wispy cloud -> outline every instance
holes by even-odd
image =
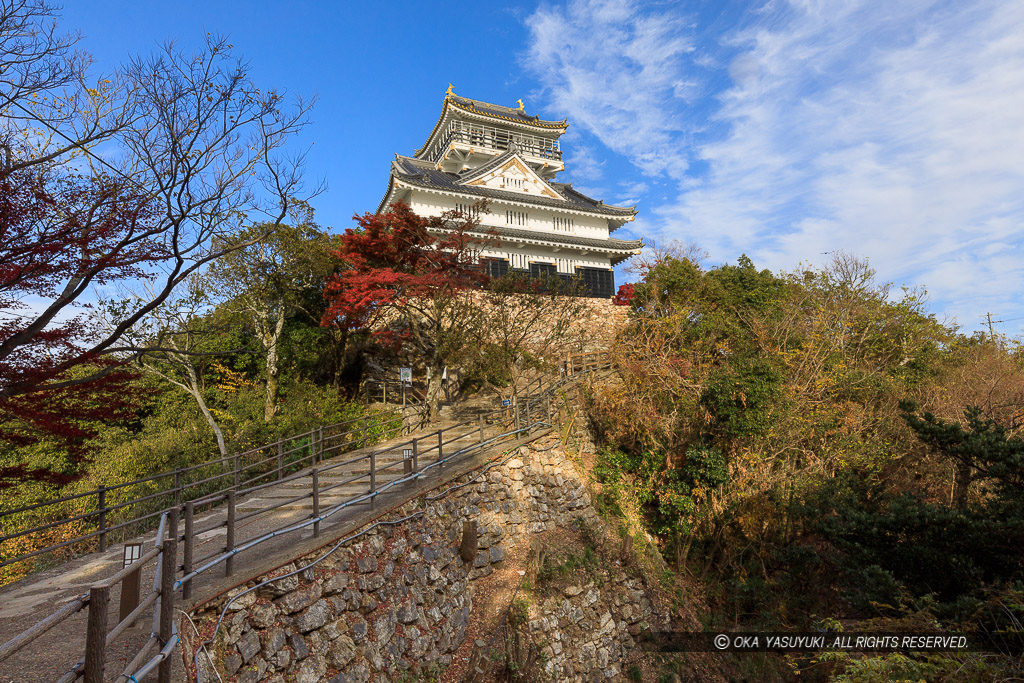
[[[665,171],[678,177],[678,191],[667,201],[640,206],[648,212],[647,228],[663,236],[696,240],[710,250],[714,260],[731,260],[744,251],[766,266],[789,269],[801,261],[823,262],[822,252],[843,249],[869,257],[885,279],[928,286],[937,312],[949,312],[971,329],[986,310],[1023,317],[1024,249],[1024,2],[981,1],[823,2],[773,2],[744,15],[690,52],[671,49],[661,66],[652,66],[652,91],[619,90],[620,100],[597,97],[600,106],[591,106],[585,95],[637,73],[624,51],[615,49],[586,76],[578,56],[609,45],[579,37],[597,34],[607,26],[605,2],[591,14],[582,3],[538,12],[527,21],[536,44],[543,47],[532,63],[550,93],[551,106],[575,121],[580,112],[605,113],[585,123],[606,146],[631,158],[641,176]],[[685,30],[686,15],[678,7],[667,17],[664,9],[619,4],[614,20],[629,28],[654,18],[675,28],[657,35],[662,43]],[[551,27],[559,14],[573,26],[563,34],[563,57],[552,56]],[[684,89],[685,97],[676,96],[664,83],[688,80],[706,85]],[[641,118],[642,137],[621,133],[629,117]],[[682,146],[690,149],[692,165],[667,159]],[[650,105],[651,91],[663,104],[657,115],[640,115]],[[696,34],[702,24],[721,25],[720,17],[698,16]]]
[[[656,14],[639,13],[629,3],[610,0],[576,1],[564,7],[542,7],[526,21],[532,42],[523,57],[526,67],[538,76],[543,88],[541,95],[552,112],[571,113],[572,123],[596,135],[605,146],[625,156],[646,172],[681,176],[687,167],[686,154],[663,154],[666,146],[674,143],[677,135],[686,131],[686,123],[676,115],[676,109],[694,92],[695,84],[687,78],[685,66],[694,50],[691,36],[692,20],[676,12]]]

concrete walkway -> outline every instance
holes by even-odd
[[[392,487],[373,501],[347,507],[322,523],[320,538],[313,538],[312,527],[273,538],[234,557],[234,576],[225,578],[223,563],[198,577],[194,583],[192,604],[205,601],[254,575],[262,573],[336,539],[395,506],[483,462],[513,445],[508,440],[466,453],[444,467],[433,467],[418,479]],[[0,643],[4,642],[87,591],[90,586],[120,570],[123,546],[118,544],[105,553],[93,553],[0,589]],[[32,683],[56,680],[84,655],[86,610],[82,610],[0,664],[0,682]],[[271,511],[243,519],[247,515],[309,492],[313,486],[309,471],[305,475],[238,498],[235,547],[281,527],[296,524],[312,517],[311,498],[287,503]],[[402,476],[402,450],[393,448],[414,437],[422,437],[457,423],[452,418],[399,438],[338,456],[318,464],[318,469],[374,452],[377,456],[377,489]],[[151,635],[151,612],[130,628],[107,651],[107,680],[114,680]],[[221,554],[225,546],[224,505],[196,516],[194,528],[216,527],[196,538],[194,558]],[[369,491],[367,479],[339,485],[321,497],[320,510],[322,515],[341,502]],[[479,428],[467,426],[444,434],[446,456],[479,442]],[[319,484],[322,489],[367,471],[368,461],[336,468],[320,475]],[[120,585],[111,590],[109,630],[117,621]],[[155,565],[151,561],[142,574],[142,594],[151,590]],[[178,654],[174,655],[175,681],[186,681]],[[503,431],[503,425],[488,425],[484,439],[492,438]],[[420,469],[437,460],[436,449],[420,460]],[[156,531],[135,539],[152,548]]]

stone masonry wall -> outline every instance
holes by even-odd
[[[270,583],[233,601],[210,650],[224,681],[286,683],[397,681],[407,669],[432,665],[444,668],[465,637],[473,605],[474,581],[491,573],[512,547],[529,542],[532,534],[569,526],[577,519],[592,525],[601,524],[578,472],[557,447],[542,452],[524,446],[511,458],[483,472],[483,468],[455,480],[426,499],[413,500],[382,518],[390,521],[417,515],[397,525],[376,527],[307,570]],[[654,619],[652,608],[638,581],[617,570],[610,578],[564,589],[564,599],[547,598],[528,628],[545,642],[548,670],[556,680],[625,680],[621,669],[637,631]],[[192,614],[203,638],[208,638],[227,599],[261,582],[305,566],[325,553],[328,547],[242,586]],[[458,553],[464,521],[475,521],[479,532],[478,552],[471,562],[464,563]],[[185,646],[186,662],[192,662],[192,652]],[[203,680],[217,679],[208,670]]]

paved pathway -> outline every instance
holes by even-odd
[[[320,538],[314,539],[311,527],[271,539],[235,557],[234,577],[224,578],[223,564],[196,578],[193,596],[205,601],[249,576],[261,573],[332,540],[361,525],[384,511],[478,464],[511,445],[503,441],[484,449],[477,449],[442,467],[433,467],[419,479],[394,486],[374,501],[347,507],[323,523]],[[83,593],[87,593],[92,584],[113,574],[120,566],[124,546],[118,544],[105,553],[93,553],[0,589],[0,642],[4,642]],[[71,668],[83,654],[86,610],[81,611],[0,664],[0,682],[25,683],[52,681]],[[312,491],[311,474],[275,485],[237,499],[236,547],[275,529],[311,519],[311,498],[287,503],[272,511],[243,519],[248,514]],[[377,463],[377,489],[402,476],[402,452],[388,448],[456,423],[450,419],[405,436],[326,460],[317,467],[326,467],[375,451]],[[368,463],[363,461],[324,472],[319,481],[321,488],[338,485],[321,497],[321,515],[345,499],[368,492],[367,479],[341,484],[344,480],[367,471]],[[152,617],[147,613],[107,651],[107,680],[114,680],[150,636]],[[194,551],[196,559],[223,552],[226,528],[219,526],[198,536]],[[479,427],[455,429],[444,435],[446,455],[479,441]],[[224,520],[224,506],[196,516],[195,529],[210,527]],[[111,590],[110,628],[117,622],[119,586]],[[141,580],[144,594],[151,588],[155,563],[150,563]],[[420,459],[420,469],[437,460],[436,449]],[[179,657],[176,653],[174,681],[185,681]],[[484,438],[491,438],[502,432],[502,425],[488,425]],[[154,541],[155,531],[139,538],[150,549]]]

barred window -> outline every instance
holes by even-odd
[[[529,218],[528,213],[519,211],[507,210],[506,213],[506,225],[516,225],[523,226],[527,225]]]
[[[553,226],[555,230],[562,231],[572,231],[574,227],[574,219],[556,216],[553,219]]]

